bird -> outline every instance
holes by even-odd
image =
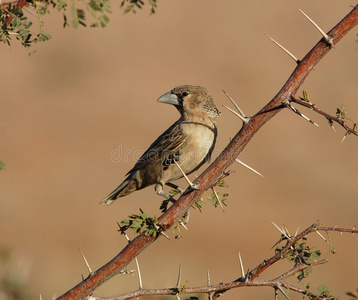
[[[127,176],[121,184],[99,203],[101,204],[110,205],[117,199],[128,195],[135,191],[154,185],[155,192],[168,200],[173,199],[162,190],[165,184],[175,186],[171,182],[186,176],[192,173],[201,167],[204,163],[209,161],[215,145],[218,133],[217,126],[217,120],[220,114],[206,88],[196,85],[182,85],[175,88],[159,97],[158,102],[172,105],[180,112],[180,118],[154,141],[138,160],[134,166],[126,175]],[[197,188],[195,185],[191,184],[192,188]]]

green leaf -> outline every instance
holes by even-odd
[[[320,285],[318,288],[318,289],[321,293],[325,293],[330,291],[329,290],[327,286],[325,285]]]

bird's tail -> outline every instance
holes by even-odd
[[[137,188],[136,179],[132,177],[134,176],[129,176],[113,191],[105,198],[99,203],[102,204],[108,205],[112,204],[117,198],[123,197],[137,190]]]

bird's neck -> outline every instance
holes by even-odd
[[[193,124],[202,125],[209,128],[213,130],[216,128],[216,118],[212,118],[210,117],[206,114],[183,114],[179,120],[178,121],[178,122],[186,124]]]

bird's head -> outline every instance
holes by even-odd
[[[169,92],[161,96],[158,100],[160,102],[174,105],[178,110],[183,118],[187,120],[203,119],[210,118],[215,124],[217,117],[221,114],[217,108],[214,103],[212,98],[204,87],[192,85],[183,85],[175,88]]]

